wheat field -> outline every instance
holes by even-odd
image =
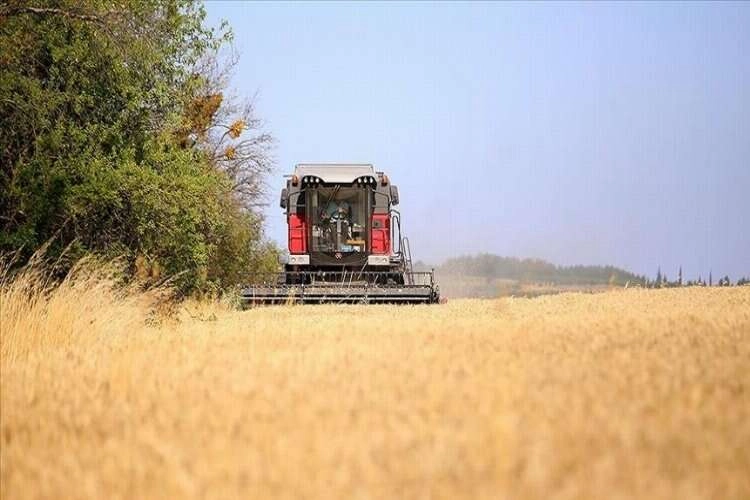
[[[1,292],[0,475],[3,498],[531,498],[750,498],[750,288],[618,290],[597,294],[566,294],[532,299],[456,300],[440,306],[281,306],[238,312],[217,303],[185,303],[170,315],[153,312],[153,296],[113,291],[108,280],[89,275],[69,282],[45,296],[29,275],[3,284]]]

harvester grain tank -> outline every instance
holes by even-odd
[[[241,293],[246,304],[303,303],[395,303],[414,304],[439,302],[439,289],[434,280],[433,272],[413,272],[409,241],[401,232],[401,217],[395,207],[399,204],[398,190],[385,173],[376,171],[370,164],[299,164],[287,178],[286,186],[281,192],[280,207],[284,209],[288,226],[288,256],[283,272],[270,275],[258,275]]]

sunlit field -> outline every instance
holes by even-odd
[[[532,299],[456,300],[439,306],[277,306],[240,312],[218,304],[186,304],[167,317],[153,310],[153,296],[113,293],[107,280],[84,277],[63,286],[43,301],[30,276],[4,285],[2,292],[0,470],[3,498],[391,498],[750,498],[750,287],[721,289],[618,290],[597,294],[566,294]]]

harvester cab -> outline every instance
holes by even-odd
[[[385,173],[376,171],[370,164],[298,164],[291,175],[287,176],[286,186],[281,192],[280,207],[284,209],[288,226],[288,257],[284,263],[284,272],[271,275],[259,275],[242,291],[242,298],[247,304],[300,303],[438,303],[440,294],[432,272],[413,272],[408,238],[402,235],[400,215],[396,208],[399,202],[398,190]]]

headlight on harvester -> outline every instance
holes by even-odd
[[[289,255],[288,263],[291,265],[310,265],[310,255],[297,255]]]

